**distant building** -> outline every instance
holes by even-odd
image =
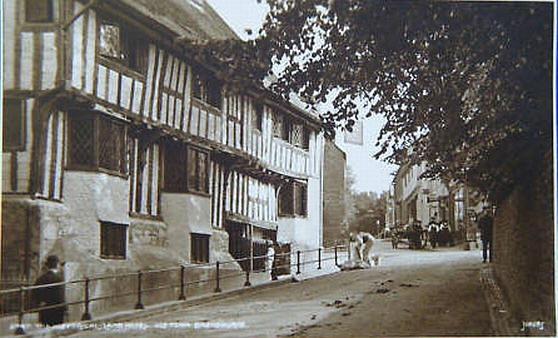
[[[345,217],[345,179],[346,155],[332,140],[326,140],[324,148],[323,190],[323,240],[324,246],[328,246],[342,240],[342,232],[343,230],[342,223]]]
[[[426,169],[426,162],[419,165],[414,165],[404,164],[398,169],[393,182],[392,212],[393,224],[400,225],[410,224],[414,221],[419,221],[425,227],[433,217],[438,221],[447,220],[449,217],[448,207],[446,202],[448,195],[448,188],[439,180],[429,180],[421,179],[420,176]]]
[[[436,222],[447,221],[451,231],[456,231],[464,227],[475,228],[475,217],[482,209],[483,196],[476,191],[469,188],[464,184],[453,181],[445,182],[439,179],[420,179],[421,174],[425,172],[427,163],[423,162],[419,165],[404,164],[399,167],[393,181],[393,186],[390,192],[386,214],[386,223],[392,226],[409,224],[417,219],[425,227],[433,218]]]

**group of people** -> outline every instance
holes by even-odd
[[[437,223],[433,217],[430,223],[429,222],[428,228],[426,234],[425,242],[429,242],[432,248],[436,248],[436,246],[440,246],[440,247],[449,245],[453,245],[454,239],[449,227],[447,221],[442,221],[441,223]]]

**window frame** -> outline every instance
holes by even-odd
[[[190,233],[190,262],[198,264],[209,263],[210,255],[210,235],[206,234],[196,233]],[[201,240],[203,244],[199,246]],[[202,255],[204,257],[198,257]]]
[[[29,3],[37,0],[26,0],[21,2],[22,4],[22,16],[21,14],[22,19],[22,23],[26,25],[51,25],[55,23],[57,15],[56,16],[57,8],[55,0],[41,0],[47,2],[47,14],[48,18],[46,20],[30,21],[27,9]]]
[[[256,102],[253,106],[252,114],[250,122],[251,124],[252,130],[255,130],[261,132],[263,131],[263,120],[264,104],[260,102]]]
[[[209,170],[210,164],[209,151],[205,149],[189,144],[180,144],[174,141],[170,141],[165,144],[165,153],[163,174],[164,178],[162,187],[162,191],[172,193],[187,193],[198,194],[204,196],[210,196]],[[204,154],[205,158],[205,168],[204,172],[205,182],[200,182],[200,162],[199,158],[200,154]],[[180,181],[173,179],[169,181],[170,175],[181,177]],[[195,153],[193,165],[191,162],[191,152]],[[173,151],[178,151],[178,154],[173,152],[173,156],[170,155],[169,150],[173,148]],[[182,167],[182,171],[178,173],[169,171],[181,169]],[[172,161],[172,165],[168,165],[168,161]],[[190,180],[194,177],[194,183]],[[178,163],[175,159],[179,159]]]
[[[213,76],[204,72],[194,71],[192,75],[192,87],[191,94],[192,98],[196,99],[208,105],[221,111],[223,103],[223,83],[217,79]],[[212,102],[214,99],[219,102]],[[213,98],[213,96],[218,94],[219,95]]]
[[[127,253],[128,233],[129,225],[106,221],[100,221],[100,256],[102,259],[127,260]],[[114,244],[117,239],[119,243],[115,249]],[[113,234],[117,233],[120,238],[116,238]],[[121,252],[112,252],[117,251],[121,248]]]
[[[67,170],[88,171],[92,171],[101,172],[126,178],[129,172],[128,149],[128,129],[127,124],[121,121],[102,113],[91,111],[72,111],[68,115],[67,124],[68,135],[68,147]],[[108,121],[112,124],[115,124],[122,128],[122,132],[120,142],[121,143],[119,159],[122,163],[119,169],[107,168],[101,165],[100,143],[101,139],[100,135],[101,131],[101,119]],[[88,164],[77,162],[73,157],[74,148],[76,141],[72,138],[73,124],[77,119],[91,120],[93,124],[93,141],[92,150],[93,158],[92,163]]]
[[[125,71],[130,71],[141,76],[142,78],[146,76],[149,63],[149,41],[143,38],[141,33],[131,27],[130,25],[124,24],[116,18],[101,12],[97,17],[97,43],[96,54],[98,58],[111,66],[123,67]],[[118,43],[118,49],[119,57],[103,54],[101,49],[102,37],[101,31],[103,25],[110,25],[118,27],[119,32]]]
[[[19,129],[19,139],[17,144],[11,144],[7,145],[5,141],[6,133],[3,129],[2,138],[2,152],[17,151],[25,151],[26,147],[26,134],[27,130],[26,121],[25,100],[21,98],[9,97],[5,96],[3,99],[2,120],[2,128],[5,129],[4,126],[8,125],[10,127],[7,123],[3,122],[5,118],[10,117],[10,122],[14,116],[7,116],[5,111],[8,111],[5,106],[8,101],[16,101],[19,105],[19,118],[20,122]]]
[[[308,215],[308,187],[307,183],[295,182],[290,182],[280,188],[278,199],[278,213],[280,217],[301,217],[306,218]]]

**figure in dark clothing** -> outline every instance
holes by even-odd
[[[438,239],[438,225],[433,217],[430,223],[429,222],[428,233],[428,238],[430,242],[432,248],[436,248],[436,246]]]
[[[491,214],[488,208],[483,210],[483,214],[479,220],[478,224],[480,229],[481,234],[481,238],[483,249],[483,263],[486,263],[487,257],[487,251],[489,251],[489,262],[492,262],[492,250],[493,252],[492,243],[492,239],[493,219]]]
[[[51,326],[63,323],[64,321],[64,316],[67,310],[67,306],[65,304],[65,293],[63,285],[56,285],[34,289],[33,296],[37,306],[42,307],[52,306],[58,304],[62,305],[46,309],[44,309],[39,311],[39,321],[46,326]],[[59,261],[57,256],[52,255],[47,258],[46,265],[48,271],[39,277],[34,285],[42,285],[63,282],[63,280],[57,270]]]

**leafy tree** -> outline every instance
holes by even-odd
[[[427,161],[430,167],[425,176],[438,176],[463,180],[467,176],[468,184],[477,186],[496,200],[506,195],[510,187],[534,175],[538,170],[538,165],[552,148],[552,3],[483,3],[359,0],[267,0],[271,9],[259,38],[254,42],[260,54],[283,67],[278,81],[271,88],[285,97],[292,91],[320,102],[332,97],[335,109],[322,115],[327,127],[342,126],[350,130],[357,116],[359,103],[368,109],[367,116],[378,114],[385,116],[386,122],[378,138],[379,151],[375,156],[394,163]]]

